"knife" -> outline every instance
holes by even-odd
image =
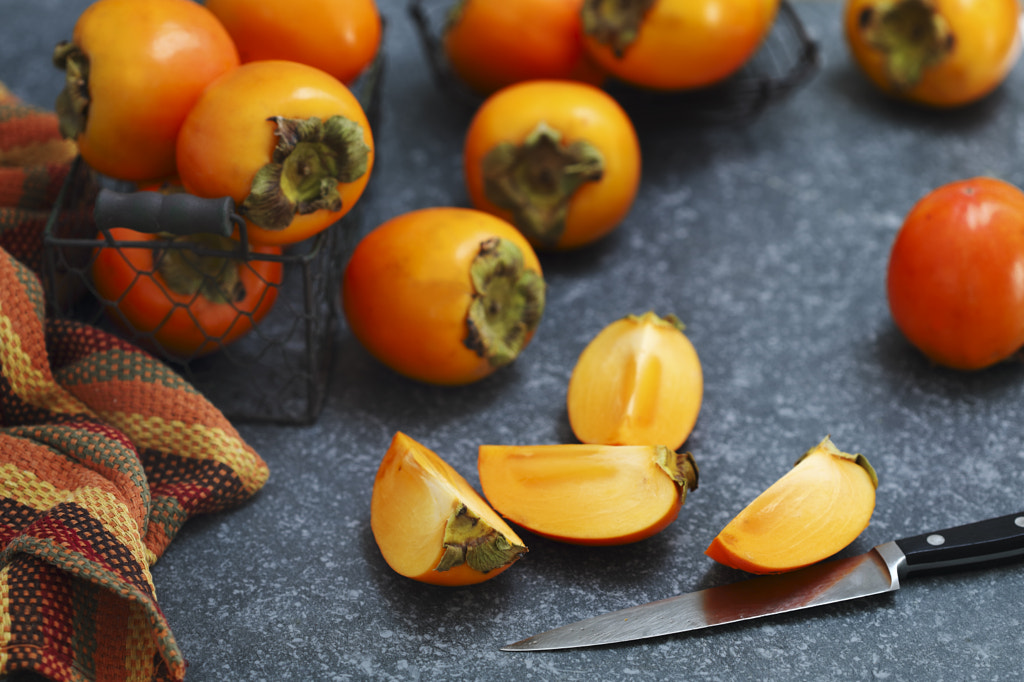
[[[501,651],[544,651],[612,644],[681,633],[894,591],[900,588],[902,579],[930,572],[972,567],[1024,557],[1024,512],[1009,515],[884,543],[861,555],[822,562],[796,571],[761,576],[612,612],[553,629],[502,647]]]

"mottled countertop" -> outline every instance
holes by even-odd
[[[543,259],[549,289],[546,313],[534,340],[514,365],[473,386],[448,390],[405,381],[371,359],[339,325],[333,374],[325,408],[312,426],[238,425],[272,469],[268,484],[253,500],[237,510],[191,520],[153,569],[159,601],[189,663],[188,680],[813,680],[923,679],[943,681],[1020,679],[1024,627],[1024,566],[1012,565],[910,581],[895,594],[699,633],[618,646],[553,653],[501,653],[498,646],[566,622],[743,577],[707,559],[702,550],[730,517],[828,433],[841,449],[864,453],[879,472],[878,501],[871,524],[846,554],[895,538],[1022,510],[1024,463],[1020,409],[1024,401],[1024,365],[1012,362],[979,373],[957,373],[932,366],[903,340],[889,317],[884,282],[889,248],[907,210],[928,190],[949,181],[986,173],[1024,185],[1024,72],[1018,67],[1003,88],[981,103],[957,112],[923,111],[888,101],[875,92],[852,65],[842,35],[839,2],[799,0],[793,6],[821,50],[820,68],[810,81],[746,123],[696,123],[667,109],[636,113],[645,166],[639,198],[623,226],[596,247]],[[369,527],[372,478],[394,432],[400,429],[440,453],[475,485],[476,447],[483,443],[542,443],[572,440],[564,405],[567,380],[581,348],[606,324],[623,315],[651,310],[679,315],[702,359],[706,388],[698,424],[686,445],[700,464],[701,482],[672,526],[649,541],[617,548],[584,548],[558,544],[524,533],[531,552],[501,577],[471,588],[435,588],[399,577],[382,561]],[[402,0],[380,0],[388,24],[379,156],[363,217],[368,227],[412,208],[468,203],[461,179],[461,140],[471,112],[436,88]],[[51,106],[61,78],[49,62],[53,43],[67,37],[86,0],[0,0],[0,80],[30,102]]]

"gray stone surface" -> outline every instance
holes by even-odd
[[[867,454],[879,472],[878,502],[871,525],[846,553],[857,552],[894,538],[1021,510],[1024,473],[1019,407],[1024,399],[1024,366],[1012,362],[981,373],[961,374],[933,367],[904,342],[890,320],[883,287],[888,251],[904,215],[922,194],[947,181],[987,173],[1024,185],[1024,73],[1018,67],[1004,88],[978,106],[952,112],[921,111],[884,100],[857,73],[843,44],[839,2],[803,0],[794,5],[822,50],[822,67],[811,82],[746,125],[694,125],[670,115],[637,114],[645,171],[638,201],[624,225],[602,244],[575,253],[543,258],[549,286],[548,309],[533,343],[513,366],[474,386],[447,390],[406,381],[376,363],[340,328],[328,405],[314,426],[238,425],[270,465],[271,479],[255,499],[238,510],[192,520],[153,569],[159,598],[189,663],[188,680],[826,680],[1020,680],[1024,575],[1020,565],[923,578],[892,595],[696,634],[591,650],[525,654],[500,653],[500,645],[575,619],[740,578],[702,554],[708,542],[737,511],[827,433],[843,449]],[[617,316],[649,310],[680,315],[702,359],[707,390],[699,421],[687,445],[701,466],[701,483],[674,524],[658,536],[633,546],[603,549],[566,546],[524,534],[531,553],[497,579],[471,588],[434,588],[399,577],[381,560],[369,528],[369,503],[374,472],[395,430],[404,431],[440,454],[476,485],[475,450],[480,443],[545,443],[572,440],[564,405],[566,384],[577,355],[589,339]],[[460,165],[461,141],[470,114],[435,88],[401,0],[380,0],[389,23],[380,158],[366,212],[368,226],[417,207],[466,204]],[[48,60],[52,44],[69,33],[84,0],[0,0],[0,80],[28,100],[49,106],[61,85]]]

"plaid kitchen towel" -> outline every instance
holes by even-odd
[[[60,141],[52,114],[25,105],[0,87],[0,613],[0,675],[28,670],[53,680],[182,680],[187,665],[156,599],[150,568],[189,517],[238,505],[260,490],[268,476],[267,466],[223,415],[187,382],[154,357],[101,330],[68,320],[48,318],[39,273],[42,228],[75,150]]]

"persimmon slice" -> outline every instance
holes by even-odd
[[[874,509],[878,482],[876,473],[864,455],[841,452],[828,437],[803,455],[793,468],[755,499],[724,527],[704,553],[724,565],[754,573],[778,573],[797,569],[823,560],[846,547],[867,527]]]
[[[695,349],[683,332],[681,323],[673,314],[662,317],[648,311],[642,315],[630,315],[613,322],[600,331],[583,350],[571,375],[567,395],[567,407],[570,424],[577,438],[584,443],[619,445],[664,445],[674,450],[679,449],[694,428],[702,402],[703,388],[702,368]]]
[[[527,446],[483,445],[479,447],[478,466],[481,485],[488,502],[507,519],[539,535],[565,542],[588,545],[607,545],[624,544],[645,539],[664,529],[676,519],[688,492],[697,488],[698,470],[690,453],[677,453],[664,446],[616,446],[585,444]]]
[[[480,583],[500,574],[528,550],[526,546],[509,526],[480,496],[459,473],[433,451],[399,431],[395,436],[378,469],[371,497],[371,528],[379,549],[388,565],[399,574],[425,583],[453,586]]]

